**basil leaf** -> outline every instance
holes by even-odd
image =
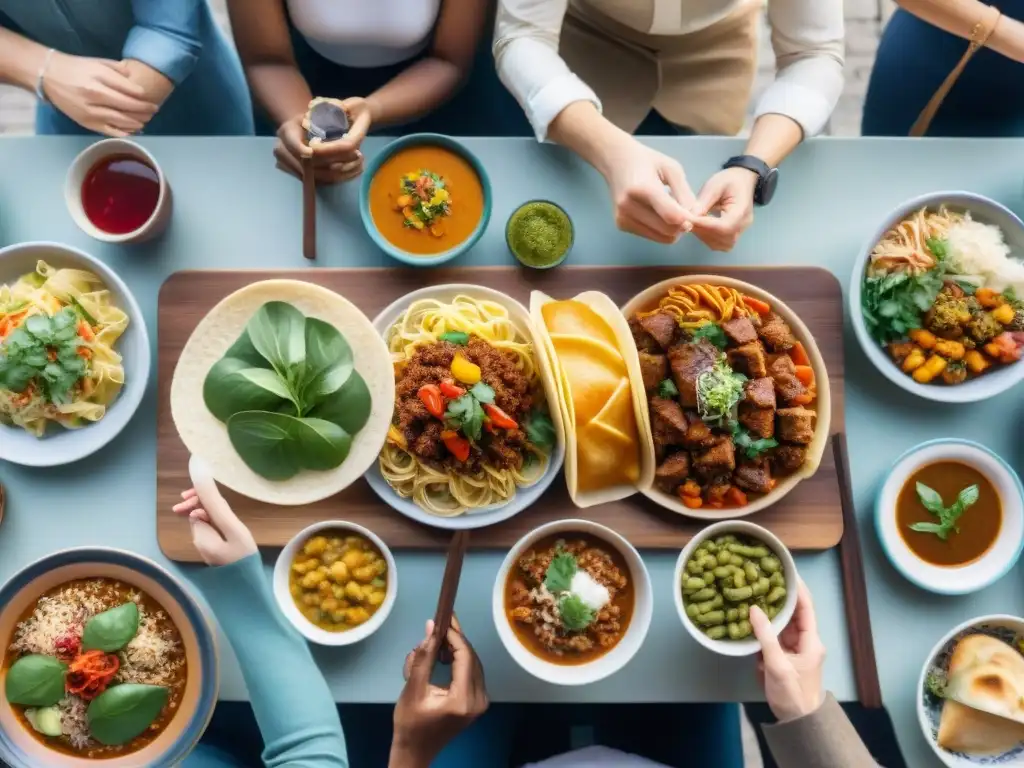
[[[973,484],[960,491],[956,504],[960,508],[961,512],[974,504],[978,501],[980,493],[978,485]]]
[[[548,414],[535,409],[528,416],[523,427],[529,441],[538,448],[546,452],[552,449],[556,441],[556,434],[554,425]]]
[[[358,372],[353,370],[348,380],[340,390],[326,397],[308,412],[307,417],[321,419],[336,424],[349,434],[354,435],[364,427],[370,417],[372,406],[372,397],[366,382]]]
[[[84,626],[82,637],[82,650],[100,650],[108,653],[123,649],[137,634],[139,625],[139,612],[137,604],[131,600],[121,605],[93,616]]]
[[[302,398],[304,402],[304,410],[343,387],[353,372],[354,364],[351,348],[340,332],[328,323],[314,318],[305,318],[305,362],[302,386]]]
[[[946,511],[941,496],[933,489],[921,483],[919,481],[916,485],[916,491],[919,499],[926,510],[941,518]]]
[[[449,331],[440,335],[439,339],[459,346],[464,346],[468,344],[469,338],[469,334],[461,331]]]
[[[149,685],[124,683],[109,688],[94,699],[88,706],[87,713],[90,735],[102,744],[110,746],[125,744],[143,733],[157,718],[168,700],[169,692],[166,687]]]
[[[236,412],[251,410],[276,410],[284,401],[281,396],[266,388],[260,386],[249,377],[240,375],[242,371],[262,370],[276,378],[276,374],[268,369],[252,368],[247,361],[240,358],[226,357],[214,364],[204,381],[203,396],[206,407],[218,420],[225,422]]]
[[[261,306],[247,324],[246,331],[252,344],[259,354],[268,361],[281,377],[292,383],[298,375],[296,369],[301,368],[305,359],[305,329],[306,318],[300,311],[290,304],[274,300]]]
[[[54,657],[44,655],[34,654],[21,657],[11,665],[6,675],[5,694],[9,703],[25,706],[42,707],[52,706],[61,700],[65,694],[64,683],[67,666]]]

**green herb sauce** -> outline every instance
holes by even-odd
[[[531,202],[525,204],[512,214],[507,226],[506,235],[509,246],[516,258],[526,266],[541,268],[555,266],[565,255],[573,242],[573,224],[564,211],[554,204],[545,202]]]

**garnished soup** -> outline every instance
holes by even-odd
[[[24,727],[49,748],[79,758],[103,760],[127,755],[144,748],[157,739],[176,715],[186,687],[187,664],[180,633],[161,606],[140,590],[110,578],[69,581],[47,592],[21,617],[4,653],[2,676],[6,697]]]
[[[909,548],[924,561],[938,566],[961,566],[971,563],[986,553],[998,537],[1002,522],[1001,502],[997,491],[987,476],[974,467],[955,461],[942,461],[923,466],[913,473],[899,493],[896,509],[897,524],[901,535]]]
[[[382,164],[371,181],[369,192],[369,208],[375,225],[382,236],[396,247],[411,254],[430,255],[441,253],[459,245],[471,236],[483,216],[484,202],[483,186],[473,166],[457,153],[436,145],[420,145],[399,150]]]
[[[116,235],[132,233],[139,229],[150,219],[158,204],[160,191],[160,178],[157,171],[138,157],[131,155],[114,155],[101,160],[88,171],[82,186],[82,204],[89,221],[103,232]]]
[[[635,599],[632,577],[624,558],[615,548],[595,536],[574,533],[547,537],[537,542],[519,556],[510,570],[505,587],[505,608],[511,626],[522,644],[538,657],[555,664],[568,665],[585,664],[606,653],[616,646],[625,635],[633,614]]]

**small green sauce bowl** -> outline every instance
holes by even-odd
[[[534,269],[549,269],[557,266],[564,262],[573,248],[575,235],[575,229],[571,218],[562,206],[548,200],[536,199],[527,201],[518,207],[510,216],[505,228],[506,242],[510,252],[523,266]],[[513,229],[519,222],[524,220],[531,211],[543,212],[560,220],[564,220],[564,224],[568,226],[568,241],[559,255],[545,263],[517,250],[513,242],[514,233]]]

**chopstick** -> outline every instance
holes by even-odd
[[[302,227],[303,237],[303,254],[306,259],[316,260],[316,188],[314,171],[311,158],[303,157],[301,162],[302,168],[303,200],[303,223]]]
[[[447,637],[454,611],[454,607],[469,537],[469,530],[459,530],[454,534],[448,550],[447,559],[434,621],[435,625],[434,632],[441,644],[438,658],[441,663],[448,664],[452,663],[452,652],[447,642]]]
[[[847,628],[858,696],[862,705],[867,708],[882,708],[883,704],[872,634],[863,559],[852,491],[846,436],[841,432],[832,436],[833,454],[839,482],[844,530],[839,549]]]

